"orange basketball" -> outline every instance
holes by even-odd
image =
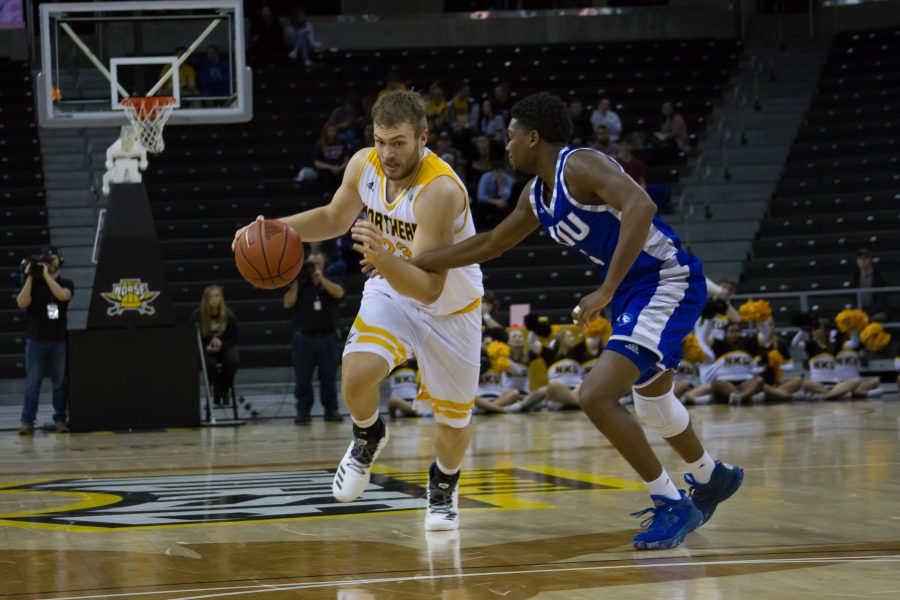
[[[293,229],[284,223],[276,220],[260,220],[251,224],[240,237],[235,250],[235,260],[238,271],[248,282],[257,287],[267,289],[275,289],[290,284],[297,276],[303,265],[304,253],[302,241]]]

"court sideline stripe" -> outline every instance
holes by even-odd
[[[900,555],[855,556],[807,558],[759,559],[715,561],[701,561],[619,565],[603,565],[588,567],[569,567],[498,571],[478,573],[459,573],[435,575],[419,575],[400,577],[339,580],[306,583],[268,584],[206,588],[78,596],[51,597],[44,600],[85,600],[128,597],[153,596],[168,594],[219,592],[230,592],[187,596],[173,596],[171,600],[192,600],[259,593],[300,590],[335,586],[380,584],[416,581],[425,582],[445,579],[553,573],[683,567],[703,567],[725,565],[808,564],[879,563],[900,563]]]

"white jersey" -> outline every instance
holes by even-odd
[[[529,392],[529,368],[527,364],[510,360],[510,369],[503,374],[503,391],[516,390],[525,393]]]
[[[859,379],[861,375],[859,367],[859,355],[856,350],[845,345],[841,350],[837,352],[834,358],[834,380],[841,381]]]
[[[581,385],[584,373],[584,369],[581,363],[571,358],[563,358],[551,364],[548,368],[548,380],[558,380],[569,387],[570,389],[574,389]]]
[[[459,243],[475,234],[474,222],[470,213],[466,188],[450,166],[427,148],[413,180],[396,198],[387,198],[388,182],[381,167],[377,152],[372,148],[357,176],[357,190],[364,204],[368,220],[382,231],[384,246],[394,254],[408,260],[412,258],[412,246],[417,223],[414,213],[415,201],[421,190],[438,177],[450,177],[460,188],[466,196],[466,208],[455,218],[453,243]],[[411,303],[433,315],[443,316],[476,308],[483,294],[482,273],[478,264],[449,270],[442,294],[435,303],[426,305],[398,293],[384,278],[370,278],[365,285],[365,291],[378,290]]]
[[[389,375],[390,391],[390,395],[406,400],[411,400],[415,398],[418,393],[419,387],[416,370],[406,367],[402,367],[395,370]]]

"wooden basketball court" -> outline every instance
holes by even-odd
[[[381,458],[372,486],[358,503],[336,504],[330,497],[331,473],[349,442],[350,422],[301,427],[279,422],[241,427],[123,434],[40,435],[32,439],[3,435],[0,444],[0,598],[190,599],[232,597],[373,599],[378,598],[513,599],[536,598],[796,599],[900,597],[900,455],[896,401],[745,407],[703,407],[691,410],[697,427],[714,456],[746,468],[745,487],[679,549],[637,553],[629,543],[639,524],[627,514],[648,506],[648,495],[625,463],[579,412],[476,417],[476,432],[461,484],[462,530],[427,534],[422,530],[424,473],[432,457],[430,420],[394,421],[391,441]],[[660,438],[650,437],[671,472],[680,474],[681,464]]]

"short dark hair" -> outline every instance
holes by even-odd
[[[545,92],[524,97],[512,107],[511,116],[518,121],[528,130],[536,130],[544,141],[553,144],[565,144],[571,138],[573,131],[573,125],[570,113],[567,106],[558,96]]]
[[[383,95],[374,104],[372,110],[373,122],[383,127],[392,127],[404,123],[409,123],[413,128],[417,136],[421,134],[423,130],[427,128],[426,111],[426,105],[423,97],[417,90],[396,90]]]

